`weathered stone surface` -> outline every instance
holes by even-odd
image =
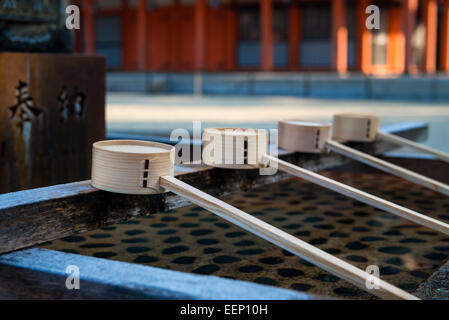
[[[33,249],[0,256],[0,299],[123,299],[199,299],[236,300],[246,299],[261,300],[293,300],[328,299],[324,297],[320,297],[296,291],[277,288],[243,281],[239,281],[210,276],[198,275],[150,267],[137,264],[95,258],[42,249]],[[82,271],[80,280],[82,284],[82,290],[67,290],[65,284],[67,276],[66,269],[68,265],[75,265]]]
[[[427,280],[421,284],[418,288],[415,293],[418,296],[423,299],[442,300],[449,300],[449,262],[447,262]]]

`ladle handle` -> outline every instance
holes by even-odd
[[[346,146],[335,141],[330,140],[325,143],[328,149],[352,159],[399,177],[416,184],[423,186],[432,190],[443,194],[449,197],[449,186],[443,183],[406,169],[372,156]]]
[[[409,140],[401,137],[380,131],[376,134],[379,139],[390,143],[399,145],[412,148],[419,151],[433,155],[441,160],[449,163],[449,154],[443,152]]]
[[[303,179],[362,202],[377,208],[388,212],[429,228],[443,233],[449,236],[449,225],[440,221],[406,208],[400,206],[388,201],[355,188],[328,178],[313,172],[299,167],[265,154],[265,160],[277,165],[279,170],[286,172],[292,175]]]
[[[384,299],[397,299],[416,300],[418,298],[382,280],[378,279],[378,289],[368,289],[366,285],[367,280],[371,280],[373,276],[350,264],[327,253],[295,237],[236,208],[201,191],[171,176],[166,176],[160,178],[160,185],[165,188],[216,214],[226,220],[270,242],[343,279],[372,294]]]

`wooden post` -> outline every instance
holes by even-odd
[[[403,0],[402,7],[402,24],[403,32],[405,39],[405,72],[410,73],[417,73],[417,67],[413,60],[413,54],[412,39],[416,24],[416,19],[418,7],[418,0]]]
[[[273,41],[272,18],[272,0],[260,0],[261,10],[261,36],[262,34],[261,48],[262,70],[269,71],[273,69]]]
[[[445,72],[449,72],[449,0],[444,0],[442,8],[442,18],[441,29],[440,60],[440,67],[441,71]]]
[[[94,15],[93,0],[84,0],[82,8],[82,14],[84,17],[84,27],[83,25],[84,31],[84,48],[85,54],[90,55],[95,54],[95,26]]]
[[[289,10],[289,66],[290,70],[298,70],[298,60],[300,33],[301,24],[300,23],[300,17],[301,13],[298,5],[292,4]]]
[[[332,64],[332,68],[339,73],[346,73],[348,64],[348,34],[346,24],[346,13],[345,0],[332,0],[332,41],[333,51]]]
[[[195,67],[197,71],[201,71],[204,69],[205,49],[205,40],[206,6],[206,0],[196,0],[195,11]]]
[[[146,55],[147,49],[146,51],[147,40],[146,42],[147,34],[147,0],[138,0],[137,11],[137,25],[136,29],[137,49],[137,63],[139,71],[144,71],[146,68]]]
[[[425,43],[424,57],[423,66],[423,71],[427,73],[435,73],[436,69],[437,43],[438,15],[438,0],[424,0],[423,14],[424,22],[426,28]]]
[[[368,75],[371,71],[372,61],[372,35],[371,31],[366,28],[366,20],[367,16],[366,13],[366,9],[370,3],[368,0],[359,0],[357,9],[358,25],[358,63],[360,71]]]

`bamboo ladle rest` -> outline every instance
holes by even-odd
[[[418,299],[418,298],[380,279],[379,290],[369,290],[366,286],[366,282],[370,275],[358,268],[289,234],[226,204],[218,208],[219,210],[227,209],[239,217],[239,221],[225,211],[217,213],[217,207],[205,207],[222,217],[280,247],[341,278],[372,294],[384,299]],[[232,169],[252,169],[264,167],[268,145],[268,134],[266,130],[223,128],[210,128],[204,130],[203,139],[203,162],[208,165],[221,168]],[[176,186],[165,183],[160,184],[177,193]],[[202,199],[196,202],[202,205]],[[186,193],[179,194],[186,196]]]
[[[350,186],[341,183],[307,170],[270,156],[265,156],[268,160],[278,163],[279,169],[309,181],[367,204],[414,222],[418,224],[443,233],[449,236],[449,225],[438,220],[398,205]],[[331,129],[332,127],[330,123],[305,121],[299,120],[292,120],[288,121],[280,121],[278,125],[279,131],[279,146],[287,150],[305,153],[321,153],[332,146],[333,141],[330,141]]]
[[[93,146],[92,185],[96,188],[106,191],[125,194],[158,194],[171,191],[212,212],[226,220],[294,254],[379,297],[386,299],[418,299],[418,298],[378,278],[379,289],[367,290],[366,281],[372,279],[371,275],[295,237],[191,186],[175,178],[174,173],[175,148],[168,145],[144,141],[118,140],[96,142]]]
[[[449,157],[438,151],[415,143],[402,138],[379,131],[379,119],[377,116],[366,114],[345,113],[335,115],[333,122],[333,135],[332,140],[327,140],[326,143],[327,148],[352,159],[386,172],[445,195],[449,197],[449,186],[445,184],[417,173],[364,153],[344,145],[339,142],[373,142],[379,139],[406,146],[405,141],[408,146],[419,146],[420,150],[432,151],[434,155],[438,153],[442,156]]]

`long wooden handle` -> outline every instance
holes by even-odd
[[[419,151],[433,155],[441,160],[449,163],[449,154],[443,152],[423,145],[398,136],[383,132],[379,131],[377,137],[385,141],[403,146],[412,148]]]
[[[299,167],[265,154],[264,159],[271,162],[273,164],[277,164],[279,170],[283,171],[316,184],[352,198],[367,204],[396,215],[421,225],[443,233],[449,236],[449,225],[440,221],[400,206],[388,201],[357,189],[328,178],[308,170]]]
[[[377,158],[341,144],[335,141],[329,141],[325,144],[329,149],[335,152],[378,169],[412,182],[443,194],[449,197],[449,186],[445,184],[435,180],[416,173],[383,160]]]
[[[418,298],[384,281],[379,279],[379,289],[368,289],[365,282],[373,277],[372,276],[358,268],[319,249],[293,236],[238,209],[203,192],[173,177],[167,176],[160,179],[160,185],[165,188],[216,214],[226,220],[300,257],[372,294],[384,299],[401,299],[414,300]]]

